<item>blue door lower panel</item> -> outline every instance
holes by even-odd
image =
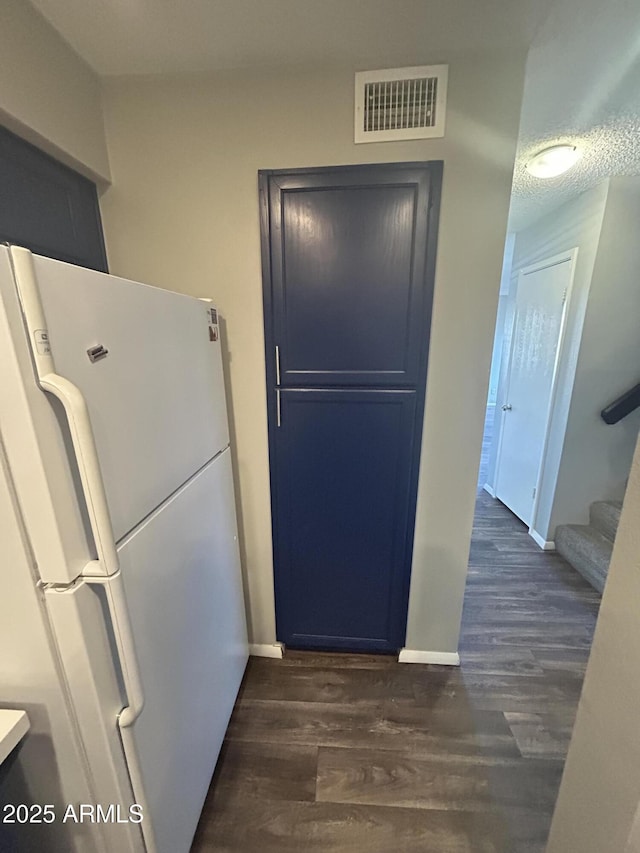
[[[412,390],[285,389],[281,390],[281,424],[276,433],[276,533],[279,564],[276,568],[278,638],[289,646],[300,648],[395,651],[404,644],[411,544],[407,538],[414,525],[409,518],[416,396]]]

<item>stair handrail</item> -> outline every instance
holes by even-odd
[[[638,383],[602,410],[600,414],[605,423],[612,425],[617,423],[640,406],[640,383]]]

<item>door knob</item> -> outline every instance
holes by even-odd
[[[505,404],[501,407],[503,411],[511,411],[512,409],[512,405],[510,404]]]

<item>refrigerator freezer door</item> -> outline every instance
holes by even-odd
[[[30,331],[34,348],[50,346],[56,373],[76,385],[87,402],[115,538],[119,540],[229,443],[219,337],[210,333],[210,307],[201,300],[36,256],[32,257],[47,329]]]
[[[247,660],[248,653],[236,528],[230,453],[228,449],[198,473],[119,545],[119,559],[143,684],[145,705],[132,727],[122,730],[124,747],[130,762],[135,761],[140,772],[159,853],[188,853]]]
[[[81,573],[87,561],[93,556],[91,539],[75,492],[74,471],[70,465],[65,445],[65,432],[59,427],[65,418],[58,403],[43,393],[36,383],[31,349],[24,332],[23,317],[6,246],[0,248],[0,387],[2,395],[2,409],[0,429],[4,449],[10,462],[11,476],[18,504],[27,526],[37,572],[44,582],[70,583]],[[0,539],[7,539],[3,532]]]

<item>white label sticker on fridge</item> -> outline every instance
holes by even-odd
[[[34,335],[37,353],[43,355],[47,355],[51,353],[48,331],[43,329],[34,330]]]

